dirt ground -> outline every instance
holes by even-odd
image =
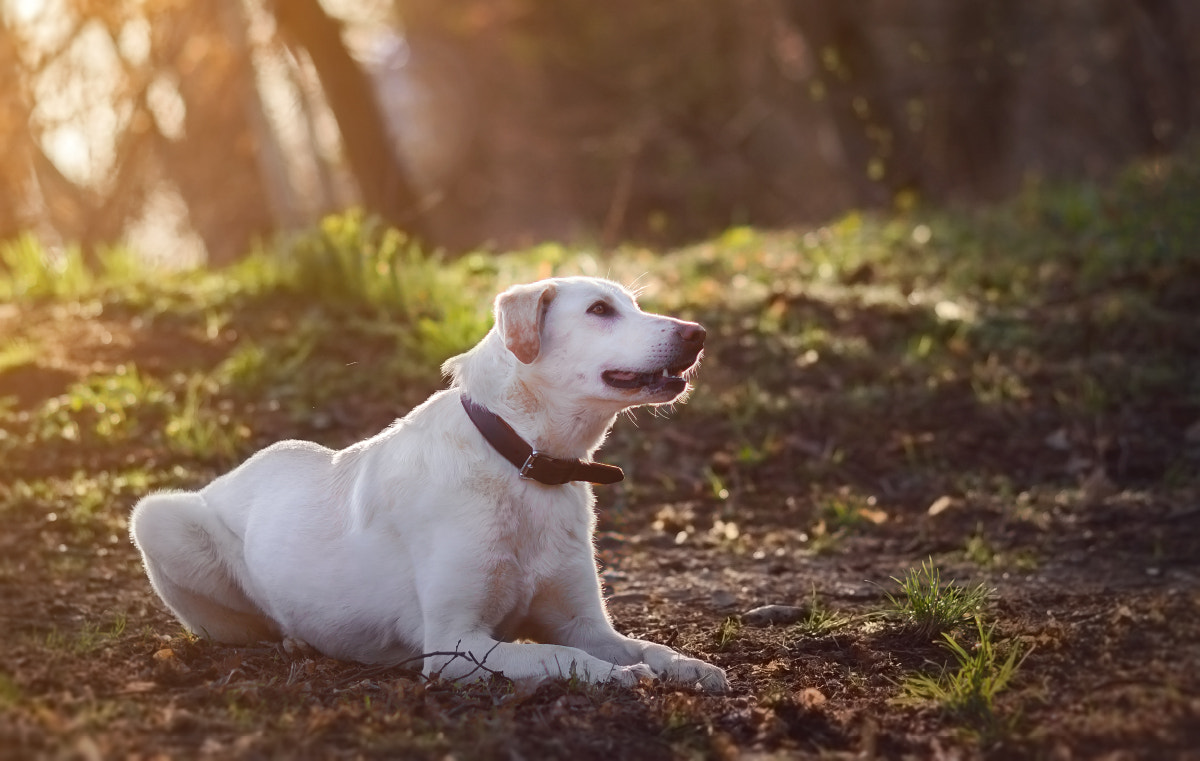
[[[148,486],[196,486],[225,467],[220,461],[186,469],[138,439],[98,450],[67,441],[34,449],[11,446],[0,468],[4,529],[0,537],[0,759],[205,758],[657,759],[664,758],[1200,758],[1200,499],[1193,480],[1138,479],[1136,467],[1082,469],[1074,479],[1060,475],[1077,431],[1052,420],[1021,428],[1000,417],[963,418],[962,396],[949,393],[910,415],[950,440],[936,461],[943,473],[986,461],[990,472],[1025,474],[1008,482],[950,491],[951,478],[907,484],[903,446],[889,436],[889,420],[839,436],[848,457],[830,459],[814,436],[834,425],[813,410],[794,412],[764,454],[744,451],[733,427],[705,412],[704,383],[720,389],[736,382],[737,347],[716,348],[692,403],[666,418],[640,415],[636,427],[623,420],[603,453],[630,473],[625,485],[600,489],[598,551],[617,628],[716,662],[731,675],[732,693],[716,696],[655,682],[624,690],[552,683],[528,693],[501,682],[465,687],[422,679],[414,671],[363,667],[267,644],[235,649],[187,637],[152,593],[124,531],[123,516]],[[883,615],[896,577],[930,557],[951,578],[995,588],[985,613],[999,640],[1029,652],[1012,686],[997,699],[1003,726],[981,734],[936,706],[897,702],[905,676],[949,662],[946,648],[905,634]],[[6,330],[65,347],[30,366],[0,375],[0,396],[16,396],[16,416],[63,392],[70,381],[132,360],[160,375],[209,363],[224,350],[198,339],[191,324],[134,326],[123,316],[77,314],[47,307],[7,317]],[[392,399],[366,398],[305,431],[266,405],[238,402],[234,412],[255,431],[246,448],[278,438],[308,436],[336,446],[373,432],[429,391],[417,386]],[[745,613],[770,603],[842,615],[841,625],[755,624]],[[840,513],[821,506],[840,493],[856,508]],[[110,474],[150,467],[150,483]],[[35,475],[56,487],[23,488]]]

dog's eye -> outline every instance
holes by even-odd
[[[615,313],[610,305],[603,301],[597,301],[588,308],[587,313],[600,316],[611,316]]]

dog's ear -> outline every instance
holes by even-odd
[[[497,328],[503,338],[506,348],[525,364],[531,363],[538,357],[541,347],[541,336],[547,309],[556,294],[556,287],[553,283],[543,282],[526,285],[515,286],[500,294],[496,299],[495,310]]]

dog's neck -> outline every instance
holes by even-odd
[[[507,422],[516,432],[536,450],[560,458],[590,459],[603,442],[615,420],[615,415],[599,415],[582,403],[556,400],[545,394],[539,394],[527,383],[515,378],[507,387],[494,389],[494,393],[480,396],[476,390],[464,389],[471,397]]]
[[[526,369],[507,351],[479,351],[477,346],[473,351],[456,359],[448,366],[455,386],[477,403],[500,417],[536,450],[557,458],[590,459],[603,442],[616,419],[617,411],[599,410],[585,400],[562,398],[561,389],[554,389],[555,393],[547,393],[524,377]],[[494,333],[484,341],[497,339]]]

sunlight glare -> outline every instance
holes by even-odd
[[[46,152],[51,158],[53,162],[66,177],[76,184],[85,184],[92,179],[91,166],[93,162],[87,138],[83,130],[78,125],[65,125],[46,131],[42,139]]]
[[[23,23],[27,22],[43,14],[46,9],[46,4],[45,0],[8,0],[4,3],[11,11],[16,21]]]

